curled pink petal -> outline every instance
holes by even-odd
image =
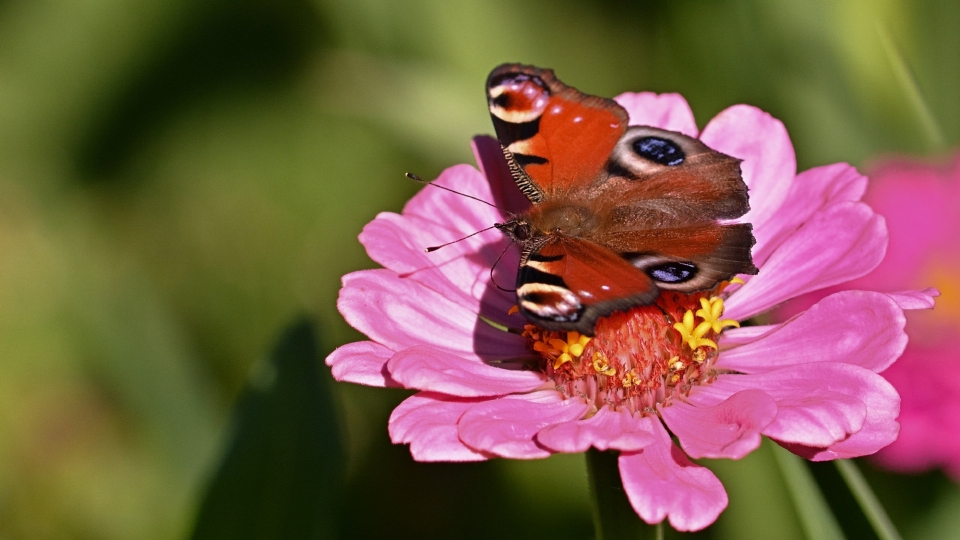
[[[724,352],[716,366],[746,373],[765,372],[796,364],[824,362],[840,362],[858,365],[876,372],[882,372],[901,355],[908,341],[904,329],[906,321],[900,306],[887,294],[864,291],[844,291],[827,297],[800,315],[754,341]]]
[[[587,405],[583,401],[575,399],[562,400],[556,392],[536,392],[545,395],[556,395],[556,401],[543,402],[524,399],[497,399],[480,403],[468,409],[460,419],[458,425],[460,439],[466,444],[474,449],[504,457],[518,459],[532,459],[548,457],[551,453],[536,443],[535,437],[541,429],[554,424],[571,421],[581,417],[587,411]]]
[[[391,378],[386,369],[386,364],[395,352],[380,344],[370,341],[364,341],[347,344],[339,347],[326,358],[326,364],[331,367],[331,371],[335,380],[370,386],[383,387],[400,387],[400,384]]]
[[[862,428],[848,437],[826,448],[811,449],[810,454],[799,454],[811,460],[818,461],[859,457],[873,454],[897,440],[901,425],[896,421],[900,411],[900,398],[897,392],[889,382],[878,376],[872,382],[874,391],[861,395],[867,407],[867,414]]]
[[[445,461],[480,461],[488,459],[488,455],[469,448],[459,440],[456,423],[466,410],[479,402],[475,399],[452,398],[430,393],[422,392],[408,398],[393,410],[389,420],[388,427],[391,440],[394,444],[410,444],[411,454],[415,460],[424,462]]]
[[[775,400],[778,410],[776,419],[763,430],[763,434],[778,441],[826,448],[863,429],[870,403],[884,392],[887,384],[882,377],[867,369],[851,364],[822,362],[790,366],[773,371],[750,375],[729,375],[720,378],[713,384],[702,387],[690,398],[701,404],[717,403],[737,392],[748,389],[761,389]]]
[[[741,167],[743,179],[749,189],[751,210],[737,221],[753,224],[755,236],[760,240],[766,233],[767,225],[779,211],[789,191],[796,174],[796,160],[791,141],[782,122],[756,107],[745,105],[736,105],[726,109],[713,118],[702,131],[700,139],[708,146],[723,153],[743,160]]]
[[[932,309],[935,304],[935,298],[940,296],[940,292],[934,288],[929,288],[922,290],[902,291],[888,294],[903,310],[915,310]]]
[[[727,505],[728,498],[719,480],[707,469],[693,463],[674,445],[659,421],[647,417],[651,430],[659,440],[640,451],[620,453],[619,467],[625,491],[633,508],[644,521],[651,524],[658,523],[667,518],[672,527],[679,531],[693,531],[700,530],[712,524]]]
[[[537,443],[553,451],[572,453],[582,452],[592,447],[602,450],[614,449],[619,450],[640,450],[656,440],[649,430],[649,423],[641,421],[641,417],[635,417],[625,410],[613,411],[606,407],[602,407],[590,418],[554,424],[543,429],[537,434]]]
[[[544,385],[547,379],[539,372],[511,370],[495,367],[479,362],[472,362],[448,353],[442,352],[427,346],[415,346],[395,354],[387,365],[390,376],[405,387],[441,393],[453,396],[468,397],[496,396],[514,393],[527,392]]]
[[[769,425],[777,415],[777,405],[771,397],[759,390],[744,390],[734,394],[721,403],[711,406],[702,406],[679,402],[659,409],[661,416],[670,430],[678,439],[683,450],[693,458],[721,458],[740,459],[757,448],[761,441],[760,432]]]
[[[767,310],[797,295],[845,282],[870,272],[883,258],[887,238],[884,220],[863,203],[840,203],[819,212],[779,246],[766,262],[760,273],[731,295],[727,302],[726,316],[739,320],[743,320]]]
[[[685,99],[678,94],[672,93],[659,94],[648,92],[625,93],[613,98],[628,112],[630,125],[650,126],[666,130],[678,132],[691,137],[697,137],[698,131],[693,113]]]

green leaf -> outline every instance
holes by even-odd
[[[337,537],[336,504],[339,499],[344,459],[330,386],[332,382],[327,371],[322,370],[315,333],[309,320],[301,320],[290,327],[278,342],[272,354],[245,390],[235,407],[233,432],[218,471],[211,483],[201,506],[192,538],[196,540],[212,538],[249,539],[297,538],[304,539]]]

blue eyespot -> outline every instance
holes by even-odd
[[[695,265],[683,262],[668,262],[648,269],[648,274],[655,280],[664,283],[681,283],[690,280],[696,275],[697,269]]]
[[[652,137],[645,137],[634,140],[632,144],[634,152],[638,155],[644,158],[655,162],[662,165],[673,166],[681,164],[685,160],[685,155],[681,148],[675,143],[669,140],[663,138],[650,136]]]

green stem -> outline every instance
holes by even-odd
[[[663,536],[662,524],[651,526],[641,520],[631,506],[623,489],[618,466],[618,455],[613,452],[602,452],[591,448],[586,453],[587,466],[592,495],[595,540],[622,540],[635,539],[640,540],[653,539],[662,540]]]
[[[806,536],[812,540],[844,540],[844,535],[814,479],[812,474],[803,459],[780,447],[774,447],[774,455],[786,483]]]
[[[929,150],[940,151],[947,147],[943,132],[929,106],[924,98],[917,82],[898,48],[884,25],[878,25],[878,32],[880,40],[898,82],[904,94],[908,104],[916,115],[919,124],[927,140]]]
[[[836,460],[834,462],[844,480],[861,507],[868,520],[881,540],[902,540],[902,538],[854,462],[850,460]]]

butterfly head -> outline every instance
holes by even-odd
[[[514,242],[522,246],[528,242],[533,237],[533,231],[529,222],[526,219],[516,216],[506,222],[494,224],[495,227]]]

